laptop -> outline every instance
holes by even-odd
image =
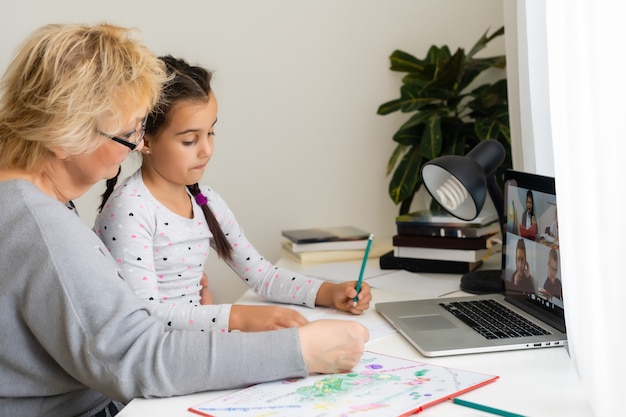
[[[560,269],[557,212],[554,178],[510,170],[505,171],[504,202],[504,212],[507,219],[503,243],[500,278],[502,283],[502,292],[472,296],[377,303],[374,308],[414,346],[426,357],[563,346],[567,344]],[[514,316],[512,324],[498,311],[504,308]],[[491,328],[504,322],[511,328],[504,330]],[[527,214],[527,199],[532,201],[533,215]]]

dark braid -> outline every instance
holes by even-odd
[[[101,195],[102,200],[100,205],[98,208],[99,213],[102,210],[108,199],[112,193],[118,180],[119,176],[121,172],[121,166],[120,166],[116,175],[112,178],[106,180],[106,188],[105,192]]]
[[[201,207],[214,240],[215,246],[218,256],[222,259],[230,261],[232,260],[232,248],[208,204],[202,204]],[[198,183],[191,185],[187,185],[187,187],[194,197],[201,193]]]

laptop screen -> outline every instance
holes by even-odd
[[[505,172],[505,185],[504,190],[506,225],[503,240],[503,276],[506,296],[518,306],[540,314],[564,329],[564,308],[560,265],[557,208],[554,178],[510,170]]]

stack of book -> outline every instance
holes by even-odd
[[[365,252],[370,232],[351,226],[341,226],[337,227],[327,227],[287,230],[282,231],[283,240],[282,245],[283,254],[301,263],[328,262],[351,260],[362,260]],[[388,250],[388,244],[381,253],[382,246],[374,241],[370,252],[370,257],[377,257]]]
[[[421,210],[396,217],[397,234],[392,237],[393,251],[381,256],[380,263],[381,269],[404,269],[415,272],[466,273],[478,268],[482,263],[482,259],[501,249],[501,245],[495,242],[494,238],[500,231],[496,210],[481,212],[477,218],[471,221],[461,220],[441,210]]]

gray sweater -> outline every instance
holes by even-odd
[[[126,402],[135,397],[160,397],[244,386],[263,381],[304,376],[308,373],[300,351],[297,328],[258,333],[232,332],[228,333],[175,330],[169,332],[163,323],[150,316],[144,305],[120,278],[114,261],[98,237],[69,209],[27,181],[11,180],[0,184],[0,416],[62,416],[85,415],[114,399]]]

